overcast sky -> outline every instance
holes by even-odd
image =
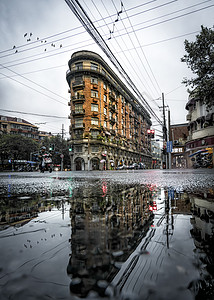
[[[67,118],[70,112],[67,104],[69,100],[68,87],[66,80],[66,71],[68,67],[68,62],[73,52],[81,50],[90,50],[99,53],[114,70],[114,68],[109,61],[82,26],[64,0],[0,0],[0,114],[15,117],[20,117],[39,126],[40,130],[50,131],[54,133],[61,133],[62,123],[68,134],[69,122]],[[185,54],[184,43],[185,38],[194,42],[196,36],[200,31],[201,25],[212,28],[214,24],[214,0],[201,1],[197,0],[125,0],[121,1],[117,0],[78,0],[118,60],[159,118],[162,118],[162,110],[158,107],[162,106],[161,96],[164,92],[166,104],[170,107],[172,125],[186,122],[186,114],[185,105],[188,99],[187,89],[181,82],[184,77],[191,77],[192,74],[185,64],[180,61],[181,57]],[[158,122],[152,118],[154,128],[161,128],[155,126]],[[41,115],[49,115],[52,117],[45,117]],[[17,112],[24,112],[24,115]]]

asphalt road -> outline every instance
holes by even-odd
[[[73,188],[84,185],[93,185],[102,180],[105,180],[110,183],[125,184],[132,184],[136,183],[145,184],[150,184],[165,188],[172,188],[179,191],[184,191],[190,193],[195,193],[200,192],[209,193],[214,187],[214,169],[198,169],[194,170],[190,169],[182,169],[178,170],[131,170],[109,171],[75,171],[46,173],[32,172],[12,172],[0,173],[0,192],[1,196],[10,194],[11,196],[16,195],[32,194],[36,193],[41,194],[47,194],[51,192],[53,194],[62,194],[67,192],[72,185]]]

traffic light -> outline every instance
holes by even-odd
[[[55,147],[55,144],[50,144],[49,147],[49,151],[54,151]]]
[[[149,129],[148,128],[147,133],[150,138],[154,138],[155,130],[151,129]]]
[[[72,152],[73,150],[72,145],[70,145],[69,148],[69,152]]]
[[[154,138],[155,130],[151,129],[153,130],[150,130],[150,137],[153,138]]]

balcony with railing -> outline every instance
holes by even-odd
[[[74,110],[76,109],[72,110],[72,113],[74,116],[79,115],[84,115],[85,114],[85,110],[83,109]]]
[[[79,94],[72,96],[72,100],[73,102],[77,101],[81,101],[81,102],[85,101],[85,95]]]
[[[72,87],[73,89],[78,88],[84,88],[85,84],[86,83],[82,80],[77,80],[72,83]]]

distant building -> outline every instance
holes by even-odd
[[[186,106],[187,111],[188,109],[187,120],[189,121],[188,125],[188,129],[189,133],[186,145],[186,150],[188,154],[187,157],[187,167],[213,167],[214,163],[213,153],[214,143],[214,104],[208,111],[205,104],[198,98],[191,96]]]
[[[51,133],[50,133],[45,132],[37,130],[39,129],[38,127],[23,119],[22,118],[14,117],[0,115],[0,134],[16,134],[20,135],[37,140],[42,140],[46,137],[52,137]]]
[[[71,101],[68,103],[71,109],[70,117],[70,132],[71,138],[70,143],[72,151],[70,150],[72,170],[94,170],[103,169],[103,170],[115,168],[120,165],[128,165],[141,162],[145,164],[150,169],[152,164],[151,145],[151,140],[146,132],[151,126],[150,116],[147,111],[137,99],[103,59],[100,55],[89,51],[80,51],[74,53],[68,63],[69,67],[66,77],[71,95]]]
[[[45,139],[46,137],[49,138],[53,136],[51,133],[52,132],[39,131],[39,140],[41,140],[41,141]]]
[[[174,168],[186,168],[187,166],[187,162],[186,155],[185,150],[186,152],[185,145],[187,140],[188,134],[188,124],[186,123],[182,123],[184,124],[179,124],[171,125],[170,128],[170,140],[171,138],[173,144],[171,156],[171,167]]]

